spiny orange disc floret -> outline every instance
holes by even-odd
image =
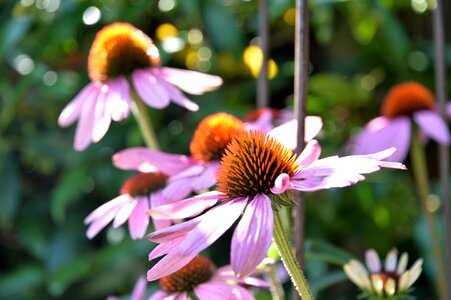
[[[212,277],[214,272],[214,268],[212,262],[206,257],[201,256],[197,256],[191,260],[188,264],[181,269],[169,275],[164,277],[159,280],[159,284],[162,289],[169,293],[184,292],[188,292],[193,290],[193,288],[200,284],[208,281]]]
[[[219,160],[222,156],[226,147],[234,137],[245,132],[244,124],[237,118],[227,113],[220,112],[209,116],[202,120],[202,121],[198,126],[195,132],[192,140],[190,144],[190,151],[193,158],[204,161]]]
[[[391,118],[399,116],[411,116],[414,112],[422,110],[429,110],[433,109],[435,100],[433,95],[427,88],[416,82],[405,82],[392,87],[388,92],[384,100],[381,111],[382,115]]]
[[[221,165],[217,174],[217,190],[227,195],[227,200],[230,200],[241,197],[248,197],[252,199],[256,194],[270,194],[270,188],[273,187],[276,179],[280,174],[285,173],[292,176],[299,170],[300,166],[296,160],[296,156],[292,151],[270,136],[258,131],[250,131],[236,138],[229,144],[221,161]]]
[[[97,34],[89,52],[88,63],[88,73],[92,81],[104,81],[118,76],[131,74],[133,70],[145,68],[161,64],[158,49],[150,38],[140,30],[127,23],[117,22],[102,28]]]
[[[165,187],[167,180],[168,176],[164,174],[157,172],[152,172],[148,173],[139,173],[129,178],[121,187],[120,194],[127,194],[133,196],[144,196],[161,189]]]

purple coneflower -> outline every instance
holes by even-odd
[[[348,186],[364,179],[362,174],[373,173],[382,167],[406,169],[401,163],[380,161],[391,155],[395,150],[391,149],[369,155],[341,157],[336,156],[319,159],[320,147],[316,140],[310,141],[302,153],[298,157],[288,148],[271,136],[258,131],[250,131],[236,137],[228,146],[222,158],[217,177],[217,190],[153,209],[149,213],[155,218],[185,218],[195,216],[218,203],[220,204],[195,218],[149,234],[147,239],[160,244],[149,254],[149,260],[166,254],[147,274],[147,280],[154,280],[172,273],[183,267],[195,256],[215,241],[240,218],[232,238],[231,251],[231,266],[237,277],[243,278],[249,275],[264,258],[272,239],[274,222],[273,210],[282,205],[294,205],[289,190],[309,191]]]
[[[385,98],[381,111],[383,115],[370,121],[361,132],[357,134],[353,142],[354,146],[354,154],[365,154],[380,151],[386,148],[395,147],[398,151],[386,160],[392,161],[404,161],[409,150],[411,135],[411,119],[419,127],[424,135],[436,141],[441,144],[448,144],[450,141],[450,135],[446,124],[435,109],[435,102],[434,97],[428,89],[421,85],[415,82],[406,82],[395,86],[390,90]]]
[[[166,173],[172,172],[177,174],[170,177],[167,185],[162,192],[164,196],[171,199],[182,199],[194,191],[202,191],[216,184],[216,176],[221,158],[228,144],[237,136],[244,133],[247,129],[245,124],[237,118],[224,112],[220,112],[211,115],[202,120],[196,129],[190,144],[190,156],[166,153],[142,147],[130,148],[119,152],[113,156],[113,162],[116,167],[127,170],[133,169],[145,172],[157,169]],[[295,131],[295,121],[291,121],[272,129],[269,133],[285,141],[288,146],[293,149],[296,145]],[[322,126],[321,117],[309,116],[305,120],[306,132],[306,140],[312,139],[320,130]]]
[[[113,220],[113,227],[116,228],[122,225],[128,220],[129,230],[132,239],[140,239],[144,237],[148,227],[150,217],[147,212],[152,207],[156,207],[165,204],[172,203],[162,195],[161,189],[165,186],[168,176],[159,172],[150,172],[148,173],[140,173],[133,176],[126,181],[121,188],[119,196],[100,206],[85,218],[84,223],[89,225],[86,235],[90,239],[96,236],[109,223]],[[170,220],[153,220],[155,229],[163,229],[171,224]]]
[[[198,105],[188,99],[180,92],[179,88],[189,93],[198,95],[216,88],[222,84],[222,79],[217,76],[208,75],[193,71],[183,70],[160,66],[160,57],[158,49],[148,36],[130,24],[118,22],[104,27],[97,34],[89,52],[88,63],[88,71],[91,81],[63,110],[58,119],[58,124],[63,127],[67,127],[78,119],[78,124],[75,135],[74,148],[79,151],[83,150],[92,142],[97,143],[106,133],[112,120],[120,121],[128,117],[132,103],[128,78],[132,82],[137,94],[148,106],[159,109],[166,107],[171,101],[193,111],[198,110]]]

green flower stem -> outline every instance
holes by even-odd
[[[295,257],[292,249],[290,245],[286,234],[283,228],[282,220],[279,214],[276,210],[274,213],[274,232],[273,239],[279,253],[281,257],[285,267],[296,289],[303,300],[308,300],[313,299],[313,297],[306,280],[299,265]]]
[[[427,199],[430,193],[429,182],[427,172],[427,168],[425,156],[424,147],[420,139],[418,128],[415,127],[412,133],[412,137],[410,153],[411,155],[412,167],[420,199],[422,210],[426,221],[430,236],[433,255],[435,261],[436,269],[437,283],[440,299],[445,299],[446,291],[445,276],[444,263],[441,251],[440,241],[438,237],[437,227],[434,221],[434,216],[427,206]]]
[[[140,129],[145,143],[149,148],[158,150],[159,146],[154,130],[147,111],[146,107],[140,98],[136,95],[135,91],[131,93],[133,101],[132,111],[135,118],[138,124]]]
[[[285,295],[280,281],[277,272],[277,265],[275,264],[271,264],[267,267],[269,268],[268,272],[269,278],[270,276],[271,285],[270,289],[272,297],[273,300],[281,300],[285,299]]]

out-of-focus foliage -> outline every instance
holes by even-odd
[[[142,145],[140,134],[132,117],[121,123],[114,123],[103,140],[82,152],[75,152],[72,147],[75,125],[65,129],[57,127],[56,120],[61,110],[88,81],[86,69],[87,54],[95,33],[105,25],[117,21],[129,22],[147,33],[159,47],[165,65],[222,75],[225,84],[218,91],[190,97],[201,105],[199,112],[193,113],[173,105],[163,110],[150,110],[162,149],[174,153],[186,153],[194,128],[203,117],[214,112],[225,111],[241,117],[255,108],[256,82],[244,53],[249,46],[257,45],[257,1],[231,0],[152,0],[98,0],[94,1],[54,0],[4,0],[0,4],[0,195],[0,299],[102,299],[111,294],[122,295],[130,292],[136,279],[148,270],[147,254],[155,246],[147,241],[130,241],[125,228],[107,230],[91,241],[86,238],[83,220],[94,208],[117,195],[122,183],[131,173],[115,169],[110,162],[112,154],[127,147]],[[427,0],[310,0],[309,5],[311,35],[308,113],[322,116],[325,127],[320,138],[324,156],[349,153],[345,142],[371,118],[377,116],[383,95],[392,84],[407,80],[416,80],[433,89],[433,53],[431,31],[431,12]],[[307,277],[319,299],[353,299],[359,291],[346,280],[340,266],[351,256],[362,257],[365,249],[374,248],[383,254],[393,247],[409,252],[412,258],[424,257],[426,268],[413,293],[420,299],[436,299],[430,250],[411,173],[394,170],[385,170],[352,187],[338,190],[311,193],[306,196],[306,235],[309,241],[306,246]],[[292,107],[294,64],[294,0],[272,0],[269,5],[270,23],[270,47],[274,76],[270,83],[272,107]],[[207,251],[217,265],[228,264],[227,235]],[[427,145],[429,169],[435,193],[439,195],[436,152],[436,145]],[[258,299],[269,299],[269,291],[260,291]],[[448,8],[445,28],[450,28],[451,15]],[[157,289],[157,283],[150,283],[149,291]],[[447,46],[447,54],[451,58],[451,47]]]

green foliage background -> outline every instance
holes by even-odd
[[[72,149],[75,126],[59,128],[56,121],[61,110],[88,81],[86,65],[88,51],[96,32],[105,25],[118,21],[130,22],[155,40],[165,65],[187,69],[186,58],[201,47],[208,47],[212,54],[208,62],[193,67],[222,77],[225,83],[219,90],[200,96],[191,96],[202,108],[194,114],[174,105],[162,110],[149,110],[163,150],[172,153],[186,153],[194,129],[202,117],[223,110],[242,118],[255,107],[255,80],[243,60],[243,51],[257,37],[257,1],[229,0],[177,0],[173,9],[166,11],[159,10],[159,1],[129,0],[98,0],[94,1],[68,0],[2,0],[0,7],[0,299],[104,299],[108,294],[125,295],[130,292],[137,278],[153,265],[147,261],[147,254],[155,246],[147,241],[131,241],[125,228],[107,230],[91,241],[86,238],[83,220],[93,209],[117,195],[122,183],[131,173],[115,169],[111,163],[111,155],[127,147],[143,145],[140,134],[132,117],[123,122],[113,124],[103,140],[80,153]],[[323,117],[324,128],[320,139],[324,156],[347,153],[346,141],[370,119],[378,115],[380,104],[387,89],[397,82],[416,80],[434,90],[431,11],[415,12],[411,0],[310,0],[311,35],[308,113]],[[306,218],[306,265],[308,278],[319,299],[355,299],[359,291],[345,277],[339,265],[351,256],[362,259],[365,249],[374,248],[383,255],[393,247],[410,253],[410,264],[418,257],[425,258],[425,270],[417,283],[413,294],[419,299],[437,299],[430,247],[410,171],[384,170],[368,176],[366,181],[348,188],[311,193],[306,196],[307,213]],[[288,21],[295,1],[271,0],[270,7],[271,56],[278,66],[277,75],[270,81],[272,107],[292,107],[294,62],[294,26]],[[185,44],[183,50],[166,54],[154,31],[164,22],[176,26],[180,38],[185,41],[190,28],[200,29],[204,38],[200,45]],[[436,145],[430,142],[426,147],[433,192],[439,195]],[[229,263],[227,235],[207,251],[218,265]],[[90,5],[100,8],[100,22],[87,26],[83,21],[83,14]],[[24,56],[32,61],[32,69],[24,71],[19,65]],[[258,291],[258,299],[270,299],[269,291]],[[445,28],[451,28],[448,6]],[[158,288],[157,283],[150,283],[149,294]],[[447,45],[448,67],[451,60],[451,47]]]

